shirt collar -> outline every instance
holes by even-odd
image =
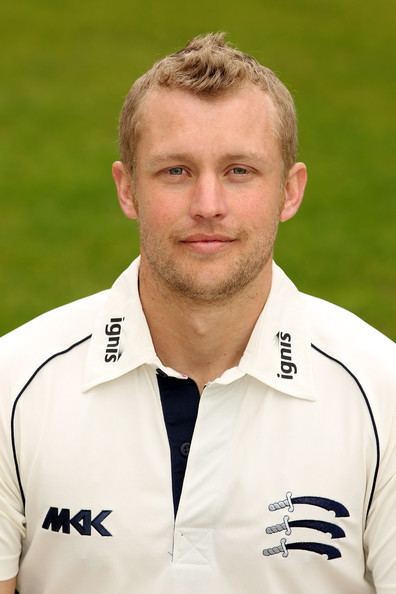
[[[310,360],[310,343],[306,329],[307,319],[300,294],[296,288],[279,267],[274,264],[271,290],[266,304],[258,319],[244,354],[237,368],[237,375],[248,374],[284,394],[314,401]],[[99,384],[113,380],[145,364],[152,365],[171,375],[184,376],[164,367],[156,354],[139,296],[138,285],[138,273],[140,260],[138,257],[118,278],[109,292],[108,298],[96,318],[87,356],[83,380],[83,390],[86,391]],[[231,381],[236,374],[229,370],[218,381],[223,384]]]
[[[272,283],[270,293],[266,303],[257,321],[243,356],[239,364],[240,369],[278,391],[289,395],[308,400],[315,400],[313,385],[311,336],[309,318],[302,295],[291,281],[277,265],[273,263]]]
[[[83,390],[88,390],[96,385],[115,379],[144,364],[156,364],[158,361],[141,304],[138,289],[138,272],[140,259],[138,257],[121,275],[116,281],[109,292],[108,298],[96,317],[86,362],[83,383]]]

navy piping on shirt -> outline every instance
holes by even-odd
[[[380,461],[380,448],[378,432],[371,406],[368,398],[361,384],[357,378],[353,373],[344,363],[328,354],[313,344],[311,344],[311,347],[324,356],[338,364],[351,376],[356,383],[363,397],[367,407],[373,428],[375,438],[377,458],[375,470],[373,479],[373,483],[370,495],[366,517],[367,517],[371,506],[376,484]]]
[[[12,449],[18,482],[21,493],[23,504],[25,507],[25,497],[20,474],[16,451],[15,434],[15,428],[14,424],[17,404],[22,395],[43,367],[53,359],[70,351],[77,346],[78,346],[87,340],[91,338],[92,334],[75,343],[63,350],[52,355],[39,366],[31,376],[17,396],[13,405],[11,417],[11,431]]]

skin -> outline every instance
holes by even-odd
[[[16,587],[16,578],[13,578],[13,579],[5,581],[0,581],[0,594],[14,594]]]
[[[164,364],[194,379],[201,392],[205,385],[239,362],[256,321],[265,304],[270,288],[273,249],[279,222],[293,218],[301,203],[306,182],[306,166],[298,162],[285,173],[274,123],[274,107],[269,97],[258,87],[250,84],[214,98],[199,97],[180,89],[154,89],[145,97],[141,110],[133,178],[120,160],[113,164],[113,175],[121,207],[127,218],[138,220],[141,245],[141,264],[139,274],[140,296],[157,354]]]

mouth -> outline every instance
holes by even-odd
[[[221,252],[232,245],[236,240],[235,238],[218,234],[194,234],[180,241],[180,243],[184,245],[193,252],[204,254],[209,254]]]

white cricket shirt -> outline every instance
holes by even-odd
[[[279,268],[274,266],[272,289],[239,365],[206,386],[200,400],[177,516],[174,520],[169,446],[157,381],[157,370],[181,378],[180,374],[163,366],[156,355],[137,293],[138,259],[115,283],[112,289],[45,314],[0,340],[0,581],[18,574],[19,594],[329,594],[396,594],[396,416],[395,345],[356,317],[329,303],[301,294]]]

